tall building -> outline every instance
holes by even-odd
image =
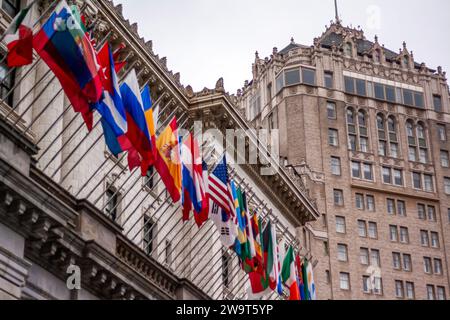
[[[4,49],[0,57],[0,299],[93,299],[245,299],[249,297],[249,278],[241,269],[238,258],[230,248],[223,245],[222,236],[227,237],[227,226],[218,228],[209,220],[200,230],[193,221],[183,222],[180,203],[173,203],[157,172],[151,168],[143,178],[139,170],[129,171],[125,153],[115,157],[105,145],[99,114],[95,113],[93,130],[88,132],[80,115],[75,113],[59,82],[37,54],[32,64],[21,68],[7,68]],[[128,62],[118,76],[121,82],[134,68],[141,88],[148,84],[154,104],[160,105],[159,134],[176,115],[180,128],[189,129],[199,120],[205,129],[216,129],[223,134],[228,128],[249,132],[249,147],[260,152],[260,158],[269,161],[252,164],[229,164],[229,174],[247,195],[249,210],[259,213],[265,224],[270,220],[274,223],[280,240],[295,247],[297,252],[316,263],[306,249],[298,245],[304,225],[320,217],[314,202],[307,194],[301,179],[269,159],[267,153],[236,106],[236,99],[225,92],[223,80],[219,79],[215,88],[194,92],[190,86],[182,86],[179,74],[169,70],[166,58],[158,56],[154,51],[152,41],[146,41],[139,36],[137,24],[132,24],[122,15],[122,7],[107,0],[70,1],[77,5],[85,17],[94,38],[98,46],[108,41],[113,50],[124,47],[118,59]],[[22,6],[33,1],[2,1],[0,5],[0,31],[1,35]],[[36,27],[43,24],[60,1],[34,1],[32,12]],[[273,175],[260,174],[269,166],[275,169]],[[273,294],[266,299],[282,299],[286,297]],[[72,29],[78,25],[72,20]],[[205,158],[210,155],[207,148]]]
[[[253,126],[279,130],[280,154],[286,166],[302,177],[311,197],[316,199],[322,218],[306,226],[309,231],[304,243],[320,263],[315,267],[319,299],[446,299],[449,295],[450,217],[450,165],[449,161],[450,139],[450,115],[449,92],[446,75],[440,66],[435,71],[422,63],[417,63],[405,43],[397,53],[382,46],[377,37],[372,41],[367,40],[362,30],[343,26],[338,17],[321,36],[315,38],[312,46],[299,45],[293,41],[280,52],[275,47],[270,58],[261,59],[257,54],[252,68],[254,77],[237,94],[239,105]]]

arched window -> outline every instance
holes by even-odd
[[[376,51],[375,49],[374,55],[374,59],[375,63],[380,63],[381,61],[381,54],[379,49],[377,49]]]
[[[405,55],[403,58],[403,65],[405,68],[409,68],[409,56]]]
[[[358,151],[368,153],[369,151],[368,126],[368,117],[367,113],[363,110],[356,111],[350,106],[347,110],[347,123],[348,131],[349,149],[354,152]]]
[[[393,116],[389,116],[388,119],[388,124],[389,140],[390,152],[390,156],[394,158],[398,158],[399,156],[399,146],[398,141],[397,126],[397,122],[395,117]]]
[[[379,140],[379,156],[389,156],[395,158],[399,158],[399,149],[397,125],[397,119],[393,116],[389,116],[386,122],[383,114],[378,114],[377,117],[378,134]]]
[[[428,155],[428,149],[426,136],[426,132],[425,125],[421,122],[420,121],[417,125],[417,134],[419,150],[419,161],[422,163],[428,163],[429,160]]]
[[[386,126],[384,115],[378,113],[377,118],[378,137],[379,139],[379,155],[382,156],[386,156],[388,155],[387,146],[387,140],[386,129],[385,124]]]
[[[370,152],[369,151],[368,128],[367,127],[367,115],[365,111],[361,109],[358,113],[358,119],[359,135],[359,139],[360,151],[366,153]]]
[[[408,120],[406,124],[406,128],[408,137],[409,151],[409,161],[415,162],[428,163],[429,159],[428,154],[428,149],[426,133],[425,125],[421,122],[418,122],[416,126],[412,120]]]
[[[344,52],[347,57],[352,57],[353,55],[353,47],[351,42],[346,42],[344,48]]]

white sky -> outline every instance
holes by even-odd
[[[224,78],[226,88],[231,94],[241,87],[246,79],[251,79],[251,65],[254,61],[254,54],[257,49],[261,58],[269,56],[274,45],[280,50],[288,45],[292,36],[298,44],[312,45],[314,38],[320,36],[334,16],[334,0],[328,0],[186,0],[113,0],[123,4],[125,18],[138,23],[140,35],[147,40],[153,40],[154,51],[162,57],[167,56],[169,69],[181,73],[181,82],[185,85],[190,84],[196,92],[206,87],[213,88],[220,77]],[[440,65],[450,73],[450,0],[338,0],[340,15],[344,25],[362,26],[367,38],[372,41],[376,33],[379,37],[379,42],[397,53],[402,46],[402,42],[406,40],[408,49],[413,51],[417,62],[425,62],[427,66],[434,69]]]

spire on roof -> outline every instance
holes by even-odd
[[[338,9],[338,5],[337,0],[334,0],[335,8],[335,19],[336,23],[340,24],[341,20],[340,19]]]

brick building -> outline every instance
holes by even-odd
[[[308,225],[304,243],[319,262],[316,268],[317,285],[320,299],[446,299],[449,293],[450,215],[450,171],[449,167],[450,131],[450,115],[449,92],[446,75],[439,66],[436,71],[421,63],[417,63],[405,43],[397,53],[380,45],[377,37],[372,41],[367,40],[362,30],[344,27],[338,17],[310,47],[298,44],[293,41],[280,52],[275,47],[270,58],[262,59],[257,54],[253,66],[253,77],[237,94],[240,107],[255,127],[279,129],[280,155],[286,165],[302,177],[312,198],[316,200],[323,219]]]

